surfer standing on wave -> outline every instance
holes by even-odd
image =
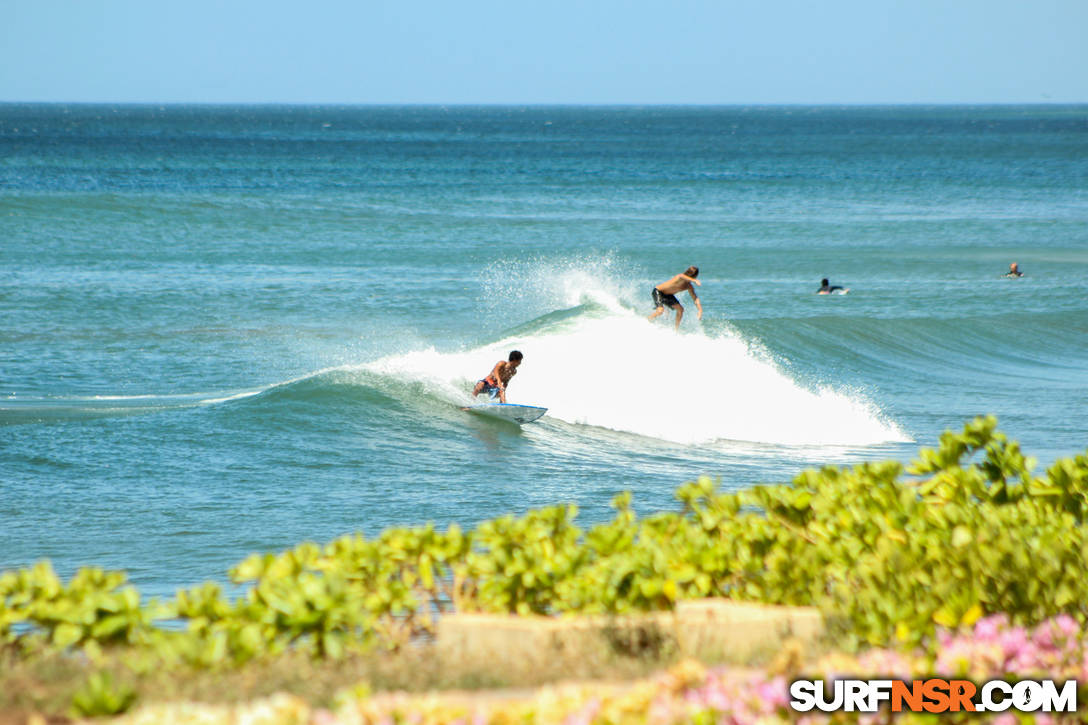
[[[492,399],[497,395],[501,403],[506,403],[505,392],[510,380],[514,376],[523,358],[523,354],[519,350],[514,350],[509,353],[508,361],[501,361],[497,362],[488,376],[478,381],[473,390],[473,397],[477,396],[482,392],[486,392]]]
[[[697,266],[690,266],[685,272],[677,275],[655,287],[652,292],[652,298],[656,309],[647,319],[652,320],[664,313],[664,308],[667,306],[676,311],[675,327],[679,328],[684,309],[675,295],[686,290],[691,296],[698,311],[698,320],[702,318],[703,312],[700,301],[695,292],[693,285],[702,286],[696,278],[700,272]]]

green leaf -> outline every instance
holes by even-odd
[[[54,629],[52,638],[55,645],[59,647],[67,647],[75,644],[81,640],[83,635],[83,630],[80,626],[69,623],[61,623]]]

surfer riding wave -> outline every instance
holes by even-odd
[[[698,318],[702,319],[703,312],[701,303],[692,285],[701,286],[701,282],[696,279],[699,273],[698,267],[690,266],[685,271],[654,287],[652,291],[652,298],[655,310],[647,319],[652,320],[663,314],[666,307],[675,311],[675,326],[678,331],[684,311],[684,309],[675,295],[680,292],[687,291],[690,295],[698,311]]]
[[[478,381],[475,386],[472,393],[475,398],[482,392],[486,392],[493,400],[497,395],[501,403],[506,403],[506,389],[511,379],[517,372],[524,355],[519,350],[514,350],[509,353],[508,360],[497,362],[488,376]]]

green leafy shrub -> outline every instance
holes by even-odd
[[[97,671],[92,673],[82,687],[73,696],[71,711],[75,717],[96,717],[114,715],[127,711],[136,701],[136,691],[130,686],[118,682],[106,671]]]
[[[764,569],[751,572],[731,594],[760,601],[815,605],[843,621],[845,632],[870,643],[917,643],[939,626],[971,625],[985,614],[1005,612],[1018,624],[1032,624],[1064,611],[1082,618],[1088,586],[1080,573],[1088,555],[1088,542],[1083,531],[1084,497],[1088,490],[1088,460],[1084,456],[1056,463],[1045,478],[1032,477],[1032,461],[1021,454],[1018,445],[997,432],[994,418],[980,418],[967,425],[961,434],[945,433],[936,449],[923,449],[909,472],[919,478],[903,482],[898,464],[864,465],[849,469],[827,468],[802,474],[791,485],[762,487],[739,494],[740,503],[758,506],[768,526],[762,536],[747,536],[747,549],[759,552]],[[736,534],[728,523],[720,534]]]
[[[133,586],[124,586],[128,576],[123,572],[87,568],[79,569],[66,586],[60,581],[49,562],[41,562],[31,568],[0,575],[0,637],[12,642],[17,640],[13,633],[15,626],[20,624],[32,626],[31,635],[20,638],[23,645],[28,646],[41,641],[56,648],[82,647],[94,655],[102,646],[123,645],[139,645],[148,643],[156,631],[154,625],[155,620],[170,615],[173,609],[154,602],[142,607],[139,592]]]
[[[1031,625],[1061,613],[1085,620],[1088,578],[1082,576],[1088,552],[1083,523],[1088,513],[1088,455],[1056,461],[1041,477],[1033,475],[1034,462],[997,430],[994,418],[977,418],[959,433],[945,432],[935,449],[923,449],[908,470],[894,462],[805,471],[790,483],[722,493],[708,478],[678,488],[679,510],[638,518],[629,493],[616,496],[614,519],[582,531],[576,524],[577,507],[561,505],[485,522],[472,531],[423,527],[390,529],[371,540],[356,533],[322,546],[308,542],[278,554],[253,554],[231,570],[230,577],[245,593],[231,601],[214,582],[178,592],[172,603],[143,605],[123,573],[83,568],[64,586],[47,563],[0,576],[0,640],[25,650],[33,643],[59,649],[79,648],[93,655],[104,647],[134,647],[163,659],[203,667],[228,666],[294,649],[329,659],[373,646],[397,647],[434,631],[435,618],[448,611],[508,612],[517,614],[620,613],[671,609],[679,599],[719,596],[759,602],[819,606],[835,630],[856,644],[917,646],[938,628],[969,626],[986,614],[1005,613],[1015,625]],[[156,629],[155,620],[168,615],[184,621],[185,631]]]

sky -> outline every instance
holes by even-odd
[[[546,0],[295,0],[0,0],[0,101],[399,104],[739,104],[1088,103],[1088,0]]]

